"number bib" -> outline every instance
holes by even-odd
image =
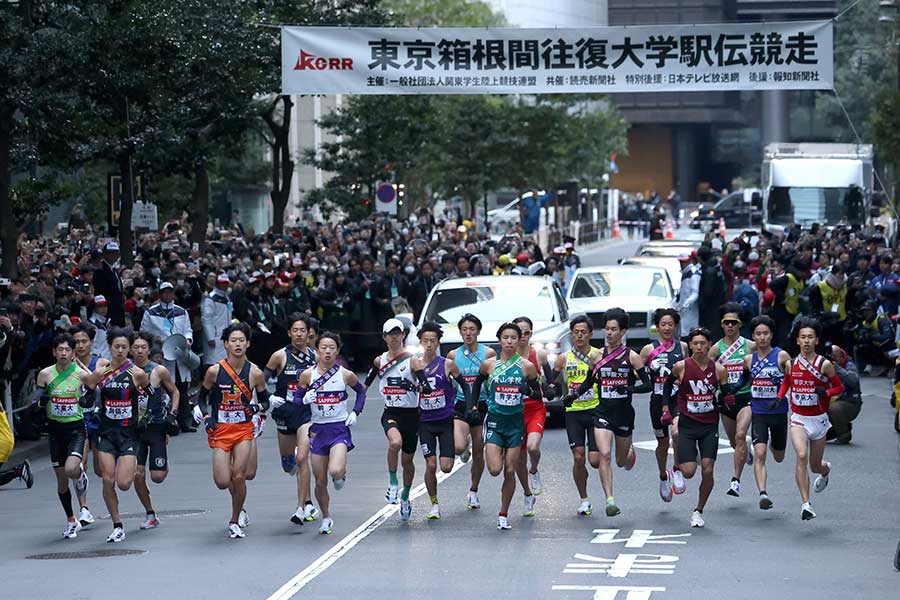
[[[516,406],[521,404],[522,398],[518,385],[496,385],[494,401],[501,406]]]
[[[763,399],[764,398],[775,398],[777,395],[777,388],[769,378],[761,378],[752,380],[751,389],[751,395],[755,398]]]
[[[61,418],[75,417],[78,413],[78,399],[75,397],[55,397],[51,403],[51,408],[50,413],[52,417]]]
[[[403,407],[408,393],[404,388],[388,386],[383,387],[384,401],[385,406],[390,407]]]
[[[219,406],[217,419],[219,423],[228,424],[236,424],[246,422],[247,418],[242,406],[240,405],[229,404],[227,405],[224,404]]]
[[[576,401],[592,401],[594,398],[594,393],[593,388],[590,388],[580,396],[576,397]],[[569,388],[570,392],[575,393],[581,384],[579,383],[569,382]]]
[[[437,377],[428,377],[429,385],[432,391],[428,394],[420,394],[420,405],[422,409],[427,411],[443,409],[446,405],[446,398],[443,389],[437,389]]]
[[[703,398],[698,400],[687,400],[687,408],[689,413],[696,414],[708,413],[714,410],[713,396],[697,396],[694,398]]]
[[[744,369],[743,362],[738,362],[736,363],[729,363],[725,365],[727,372],[728,378],[727,382],[731,385],[738,383],[740,380]]]
[[[799,387],[796,389],[791,391],[791,401],[794,405],[807,407],[816,406],[819,404],[819,397],[815,392],[814,388],[803,387]]]
[[[628,380],[627,378],[604,377],[602,380],[601,391],[602,397],[608,399],[627,399],[628,395],[627,391],[621,393],[615,390],[619,386],[627,386]]]
[[[129,400],[121,400],[107,399],[105,402],[105,407],[106,417],[112,420],[124,420],[132,418],[132,402]]]

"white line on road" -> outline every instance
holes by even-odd
[[[352,532],[338,542],[307,567],[301,571],[270,596],[266,600],[287,600],[291,598],[364,539],[373,532],[399,510],[399,505],[388,504],[366,520]],[[438,472],[437,478],[439,483],[453,475],[465,464],[457,458],[453,468],[449,473]],[[426,488],[424,482],[413,489],[410,494],[410,501],[426,493]]]

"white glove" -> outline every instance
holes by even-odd
[[[195,405],[192,412],[194,422],[197,426],[204,422],[204,416],[199,406]]]
[[[303,403],[308,405],[314,403],[316,400],[317,394],[315,390],[308,390],[303,398]]]
[[[266,422],[266,417],[264,413],[258,413],[252,417],[252,421],[254,430],[254,437],[257,438],[261,436],[263,432]]]
[[[658,357],[653,359],[650,363],[650,369],[654,371],[659,371],[662,362]]]
[[[286,402],[285,398],[275,395],[270,395],[269,397],[270,409],[276,409],[284,405]]]
[[[350,412],[345,421],[345,424],[347,427],[351,427],[355,425],[357,421],[357,414],[354,412]]]

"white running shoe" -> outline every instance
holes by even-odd
[[[589,499],[584,499],[577,510],[577,515],[582,516],[588,516],[592,514],[592,505]]]
[[[428,514],[427,515],[427,519],[436,520],[441,518],[440,508],[438,504],[433,504]]]
[[[828,475],[820,475],[815,479],[814,484],[814,491],[818,493],[824,491],[829,483],[829,479],[831,471],[831,463],[826,461],[824,464],[828,467]]]
[[[471,457],[471,437],[467,435],[466,442],[466,447],[460,455],[460,459],[463,463],[467,463]]]
[[[754,460],[752,439],[750,435],[747,435],[746,440],[746,444],[747,452],[745,462],[748,466],[752,465]]]
[[[120,527],[115,527],[112,532],[107,539],[107,543],[118,543],[124,541],[125,537],[124,529]]]
[[[318,509],[314,505],[310,503],[305,505],[303,517],[305,521],[310,522],[314,521],[318,517],[319,513]]]
[[[389,485],[386,491],[385,495],[385,499],[388,504],[397,504],[399,500],[398,493],[398,486],[394,485]]]
[[[735,497],[739,497],[741,490],[740,482],[733,479],[730,483],[729,488],[726,492],[727,495]]]
[[[94,523],[95,519],[94,517],[87,507],[82,507],[79,514],[78,519],[82,526],[87,526]]]
[[[78,532],[82,529],[82,525],[78,520],[68,522],[65,530],[62,535],[66,539],[72,539],[77,538]]]
[[[673,476],[672,480],[674,493],[677,495],[683,494],[686,490],[686,483],[683,476],[682,472],[679,470],[673,470]]]
[[[409,520],[411,516],[412,510],[412,506],[410,500],[401,500],[400,505],[400,519],[405,522]]]
[[[510,530],[511,527],[506,516],[498,516],[498,524],[497,526],[498,530]]]
[[[667,503],[672,501],[673,495],[673,487],[671,482],[672,476],[672,472],[667,470],[667,474],[666,479],[660,480],[659,485],[659,490],[660,496],[663,501]]]
[[[692,512],[690,522],[690,526],[693,527],[701,528],[705,526],[705,522],[702,515],[699,511],[696,510]]]
[[[530,517],[535,515],[536,496],[532,494],[533,495],[528,496],[524,496],[523,507],[523,516]]]
[[[767,494],[761,494],[759,500],[759,505],[760,509],[765,510],[770,510],[773,506],[773,501],[769,498]]]
[[[532,492],[535,496],[541,495],[544,490],[541,478],[539,472],[532,474],[529,471],[528,481],[529,479],[529,486]]]
[[[160,521],[155,514],[148,514],[145,520],[140,527],[141,530],[145,530],[155,528],[160,525]]]
[[[227,530],[230,538],[233,539],[244,538],[245,534],[239,524],[233,523],[229,523]]]
[[[240,513],[239,512],[238,524],[241,529],[248,527],[250,523],[249,515],[246,510],[242,509]]]
[[[304,517],[305,513],[303,507],[299,506],[296,510],[291,516],[289,520],[294,524],[299,525],[303,525],[305,520]]]
[[[807,502],[802,504],[801,511],[801,519],[805,521],[806,520],[810,520],[816,518],[816,513],[813,511],[809,502]]]
[[[80,498],[84,498],[89,486],[89,479],[82,465],[81,469],[81,473],[79,477],[75,482],[75,486],[76,496]]]
[[[478,498],[477,493],[470,490],[467,495],[467,504],[466,508],[469,510],[475,510],[480,509],[480,503]]]
[[[323,519],[319,529],[319,534],[327,535],[332,533],[333,525],[333,518],[327,517]]]
[[[344,486],[346,482],[346,474],[343,478],[337,479],[333,479],[333,484],[334,488],[336,491],[340,491]]]

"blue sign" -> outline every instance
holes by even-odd
[[[377,189],[376,195],[379,201],[383,203],[390,203],[394,201],[396,197],[396,191],[393,185],[389,183],[385,183],[380,185]]]

